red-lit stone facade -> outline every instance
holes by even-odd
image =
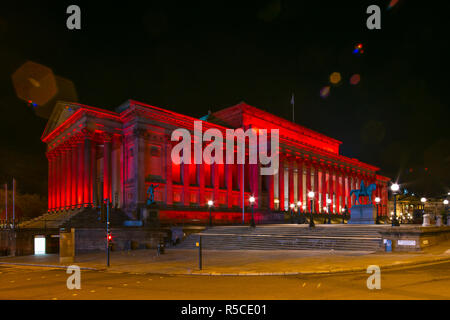
[[[251,195],[255,196],[256,220],[262,220],[273,212],[288,210],[291,203],[303,202],[298,210],[305,211],[304,205],[309,204],[307,193],[312,190],[316,195],[314,202],[315,212],[325,213],[325,199],[331,198],[331,212],[339,214],[344,207],[351,209],[353,202],[349,194],[351,189],[358,189],[362,180],[367,185],[373,182],[378,186],[373,196],[381,198],[379,214],[387,215],[387,178],[376,174],[379,168],[339,154],[339,146],[341,142],[244,103],[213,113],[202,125],[203,131],[214,127],[224,132],[228,128],[280,129],[280,164],[278,174],[271,176],[259,175],[259,164],[244,164],[244,187],[242,183],[242,164],[185,164],[175,165],[171,160],[171,149],[177,142],[171,140],[171,133],[178,128],[185,128],[193,132],[195,118],[138,102],[129,100],[118,108],[115,112],[74,103],[58,102],[41,139],[47,144],[49,194],[48,211],[66,210],[98,204],[99,199],[109,198],[114,206],[122,209],[131,216],[139,217],[147,198],[146,191],[151,183],[159,185],[154,192],[161,220],[205,219],[208,213],[207,201],[213,199],[215,220],[237,222],[242,219],[243,190],[245,206],[249,205],[248,200]]]

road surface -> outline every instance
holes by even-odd
[[[366,285],[367,279],[370,275],[363,272],[331,275],[285,276],[180,276],[131,274],[90,271],[81,271],[81,289],[68,290],[66,283],[68,276],[65,269],[46,269],[31,267],[0,266],[0,299],[47,299],[51,300],[82,299],[167,299],[171,300],[186,299],[314,299],[450,299],[450,262],[446,262],[392,270],[381,270],[381,290],[369,290]]]

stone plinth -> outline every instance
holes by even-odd
[[[351,207],[351,214],[350,219],[347,224],[375,224],[376,216],[376,207],[371,204],[367,204],[369,205],[355,205]]]
[[[431,225],[430,220],[430,215],[428,214],[424,214],[423,217],[423,222],[422,226],[425,227],[429,226]]]
[[[439,227],[433,226],[423,227],[419,225],[403,225],[399,227],[389,227],[380,231],[380,233],[383,239],[383,243],[387,240],[392,240],[392,251],[401,251],[408,252],[421,251],[423,248],[435,245],[450,239],[450,227],[445,226]]]

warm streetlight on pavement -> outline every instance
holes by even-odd
[[[391,190],[393,194],[394,198],[394,212],[392,222],[392,226],[398,226],[400,225],[397,219],[396,208],[396,198],[397,192],[398,192],[400,188],[398,184],[396,183],[395,183],[391,185]]]
[[[331,224],[331,214],[330,205],[332,201],[332,200],[328,198],[329,199],[326,199],[327,206],[328,218],[327,224]]]
[[[381,200],[379,197],[377,197],[375,198],[376,208],[376,224],[380,224],[379,219],[379,204]]]
[[[209,226],[212,227],[212,216],[211,212],[213,204],[213,201],[211,200],[208,201],[209,211]]]
[[[310,191],[308,194],[309,199],[310,197],[310,206],[311,204],[310,213],[310,220],[309,227],[315,227],[315,226],[313,218],[313,201],[315,194],[313,191]]]
[[[255,197],[253,196],[252,195],[249,199],[249,201],[251,205],[251,214],[252,212],[251,221],[251,227],[255,227],[254,214],[254,207]]]

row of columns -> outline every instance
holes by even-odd
[[[273,179],[269,179],[269,200],[271,209],[276,209],[276,203],[278,203],[278,210],[283,211],[290,209],[286,205],[285,201],[286,197],[288,206],[293,203],[297,206],[299,200],[302,204],[299,210],[309,212],[313,209],[313,212],[327,212],[329,207],[331,213],[341,213],[341,209],[345,207],[350,209],[354,202],[354,197],[349,196],[352,189],[359,189],[362,180],[366,186],[376,182],[374,176],[359,173],[352,169],[345,169],[311,160],[301,159],[281,155],[278,176],[278,198],[274,199],[273,191],[274,186]],[[294,173],[297,169],[297,195],[294,194]],[[311,202],[307,195],[310,191],[314,191],[313,206],[311,209]],[[384,194],[378,184],[377,190],[373,195],[373,200],[376,196]],[[285,171],[287,170],[288,184],[285,183]],[[328,205],[325,199],[330,199],[331,203]],[[304,183],[303,179],[303,174],[307,175]],[[360,199],[363,203],[367,203],[367,200]],[[289,190],[284,190],[287,184]],[[319,178],[319,170],[322,174]],[[319,204],[319,193],[321,200]]]
[[[96,189],[97,167],[97,145],[103,143],[103,198],[108,198],[111,200],[112,193],[111,180],[111,135],[101,135],[102,139],[94,138],[93,134],[85,132],[82,134],[72,138],[68,141],[47,152],[49,166],[48,171],[48,211],[56,211],[72,209],[90,206],[98,202]]]

